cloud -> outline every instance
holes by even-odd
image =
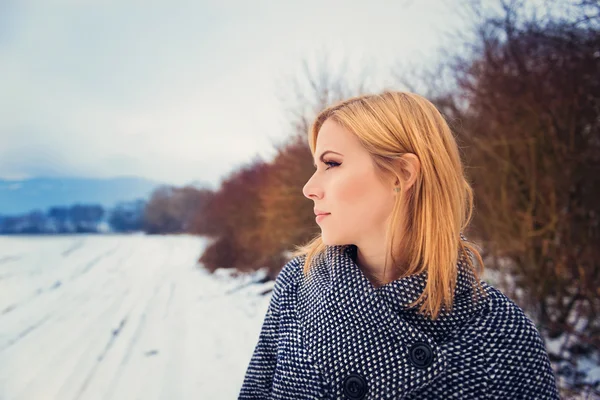
[[[233,168],[259,154],[267,157],[272,154],[271,139],[285,136],[282,105],[278,101],[280,87],[276,83],[297,69],[301,62],[319,49],[327,49],[337,58],[350,55],[356,64],[372,63],[376,80],[385,81],[384,71],[393,61],[403,57],[418,57],[436,46],[436,27],[448,26],[447,11],[430,7],[440,3],[376,1],[361,3],[311,1],[295,2],[198,2],[84,1],[5,2],[0,34],[0,85],[5,93],[0,99],[0,177],[47,175],[113,176],[134,174],[180,184],[196,179],[214,182]]]

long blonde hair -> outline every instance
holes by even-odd
[[[319,129],[330,118],[357,136],[360,142],[370,154],[377,169],[383,174],[399,175],[393,161],[402,158],[403,153],[414,153],[421,163],[421,171],[415,184],[407,192],[402,186],[393,209],[388,232],[387,255],[391,255],[393,260],[394,239],[398,224],[402,204],[406,204],[408,212],[403,217],[405,222],[402,234],[404,257],[407,268],[402,276],[417,274],[427,271],[427,283],[424,291],[411,306],[420,305],[419,312],[436,319],[442,308],[451,311],[457,276],[456,264],[462,255],[477,277],[476,282],[480,290],[479,276],[485,266],[480,254],[474,245],[462,239],[461,234],[471,221],[473,206],[473,191],[466,179],[456,140],[444,118],[432,103],[421,96],[408,92],[385,91],[379,94],[362,95],[344,100],[325,109],[318,114],[308,134],[308,144],[314,157]],[[316,258],[324,255],[327,248],[320,234],[305,245],[296,247],[291,257],[306,256],[303,272],[307,275]],[[475,268],[468,252],[476,256],[480,266]]]

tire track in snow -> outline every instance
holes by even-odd
[[[62,280],[57,280],[50,286],[46,288],[39,287],[34,293],[25,299],[19,302],[13,303],[6,307],[0,312],[0,316],[1,316],[13,311],[23,305],[29,302],[35,300],[39,296],[46,293],[54,290],[62,286]],[[71,281],[75,279],[88,272],[91,268],[97,264],[105,258],[113,254],[117,251],[121,244],[119,244],[111,249],[98,256],[94,259],[86,264],[84,268],[71,276]]]
[[[67,258],[56,257],[55,263],[66,263],[54,273],[43,270],[44,263],[37,263],[44,285],[36,285],[34,280],[17,295],[38,293],[35,301],[24,302],[14,298],[21,308],[3,319],[0,313],[0,324],[8,322],[13,329],[5,329],[11,337],[10,350],[0,354],[7,362],[0,372],[6,373],[7,382],[11,382],[11,399],[45,398],[70,399],[106,398],[107,391],[117,398],[185,398],[181,396],[161,396],[156,394],[184,393],[194,393],[194,375],[188,372],[183,379],[179,359],[193,361],[176,332],[155,330],[171,321],[188,330],[188,317],[179,316],[182,311],[181,298],[189,298],[190,308],[193,302],[187,269],[197,255],[170,237],[160,241],[150,238],[123,238],[121,250],[108,251],[118,243],[95,242],[90,238],[80,250],[75,251],[73,243],[60,249],[69,252]],[[151,377],[152,381],[144,383],[144,376]],[[171,353],[176,351],[180,356],[174,359]],[[103,251],[106,259],[98,260]],[[19,341],[18,346],[11,346],[15,340]],[[36,359],[35,364],[25,359]],[[208,348],[205,354],[213,354]]]
[[[121,320],[118,327],[113,330],[112,334],[100,355],[98,356],[97,361],[91,369],[74,399],[79,399],[93,378],[98,368],[101,364],[104,358],[113,345],[119,335],[127,322],[129,314]]]
[[[121,244],[119,243],[118,245],[111,249],[98,256],[94,259],[86,264],[81,270],[77,271],[71,276],[70,280],[72,281],[77,278],[87,273],[96,265],[101,261],[107,257],[113,254],[120,248]]]
[[[0,353],[17,344],[31,333],[43,325],[60,311],[60,309],[56,309],[55,311],[49,313],[19,333],[14,337],[9,339],[0,349]],[[0,311],[0,317],[5,315],[34,300],[41,295],[42,295],[57,289],[62,286],[62,281],[57,280],[50,286],[46,288],[38,288],[34,293],[24,300],[20,302],[11,304]],[[86,267],[89,271],[90,263],[94,265],[102,259],[116,252],[120,245],[118,245],[107,251],[106,251],[91,262],[87,263]]]
[[[146,317],[154,299],[162,286],[161,284],[155,286],[154,292],[148,301],[140,317],[134,333],[125,351],[125,353],[112,380],[110,387],[111,388],[108,392],[104,394],[104,398],[112,398],[114,389],[118,386],[119,381],[123,375],[121,372],[128,363],[132,353],[133,349],[138,342],[145,326],[146,321]]]
[[[48,368],[58,368],[58,371],[76,371],[78,367],[78,362],[96,349],[93,336],[95,321],[103,321],[108,316],[113,315],[124,297],[128,295],[128,290],[123,293],[116,295],[111,303],[106,303],[106,308],[96,308],[97,313],[87,314],[76,327],[70,328],[60,335],[60,340],[52,343],[52,352],[48,357],[40,358],[37,363],[27,367],[27,375],[21,377],[22,381],[21,388],[26,392],[15,395],[15,399],[22,399],[39,398],[39,389],[36,390],[36,386],[40,385],[40,376],[46,379],[49,374]],[[44,324],[43,330],[51,337],[56,338],[61,325],[58,321],[61,316],[73,315],[76,309],[82,305],[87,308],[89,304],[75,300],[71,301],[64,307],[60,307],[60,312],[51,314],[53,318]],[[32,358],[45,353],[45,349],[38,342],[27,346],[26,353],[22,357]],[[58,380],[52,380],[59,388],[69,381],[68,375]],[[52,389],[42,383],[49,393],[55,394],[56,389]],[[57,399],[70,398],[70,396],[53,396]],[[79,351],[72,352],[73,348]],[[50,374],[56,372],[53,370]],[[22,378],[30,378],[26,380]]]
[[[131,354],[131,350],[138,340],[143,328],[147,312],[149,307],[152,303],[152,299],[156,296],[161,286],[160,282],[165,282],[164,278],[165,272],[169,269],[162,266],[163,262],[156,269],[154,275],[155,276],[162,272],[160,279],[154,278],[153,282],[159,282],[154,289],[154,293],[149,297],[143,295],[148,291],[142,291],[142,294],[134,302],[131,306],[127,314],[121,321],[118,328],[114,330],[102,353],[97,357],[97,361],[92,367],[79,390],[74,398],[76,400],[80,399],[92,381],[98,370],[101,366],[108,353],[116,342],[130,316],[136,309],[138,304],[145,301],[145,305],[138,324],[133,336],[128,345],[125,355],[120,364],[119,370],[125,365]],[[169,261],[172,256],[173,250],[170,246],[165,256],[165,261]],[[112,387],[116,386],[114,378]],[[117,379],[122,374],[117,374]]]
[[[171,282],[170,289],[170,291],[167,303],[165,307],[165,311],[163,315],[163,319],[165,319],[168,315],[169,310],[170,306],[173,296],[175,290],[176,284],[175,282]]]
[[[81,239],[76,242],[69,248],[67,250],[63,251],[62,255],[63,257],[67,257],[72,253],[77,250],[83,247],[84,243],[84,241],[85,240]]]
[[[15,337],[7,341],[6,345],[0,348],[0,353],[1,353],[8,348],[14,345],[31,333],[47,322],[51,315],[47,315],[34,324],[28,327],[22,331]]]

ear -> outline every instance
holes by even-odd
[[[394,186],[400,186],[400,179],[402,179],[402,185],[404,190],[408,190],[416,181],[418,177],[421,172],[421,164],[419,158],[415,154],[411,153],[404,153],[401,157],[394,161],[396,164],[396,170],[398,171],[398,175],[395,179],[393,183]]]

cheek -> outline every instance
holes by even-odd
[[[335,209],[339,211],[343,219],[349,222],[355,222],[359,219],[365,222],[373,222],[378,223],[385,218],[388,212],[390,196],[386,196],[385,189],[379,180],[371,174],[367,173],[354,173],[340,178],[335,186],[335,197],[334,205]]]

